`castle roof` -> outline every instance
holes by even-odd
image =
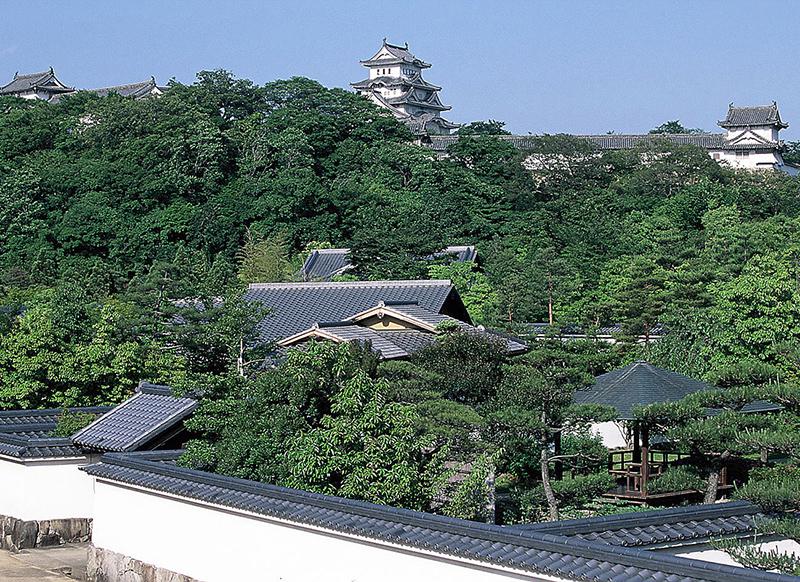
[[[789,125],[781,121],[777,104],[774,100],[771,105],[760,106],[736,107],[731,103],[725,120],[719,121],[718,125],[724,128],[748,127],[757,126],[773,126],[779,128],[785,128]]]
[[[373,66],[391,64],[400,64],[404,63],[411,64],[419,68],[429,68],[431,65],[414,56],[408,49],[407,43],[402,46],[391,44],[384,38],[381,48],[369,59],[360,62],[366,66]]]
[[[380,76],[373,79],[366,79],[355,83],[351,83],[351,87],[358,89],[369,89],[377,85],[382,85],[387,87],[406,86],[431,90],[438,91],[442,89],[441,87],[428,82],[419,74],[410,77]]]
[[[162,88],[158,86],[153,75],[149,79],[139,82],[88,90],[102,97],[112,94],[117,94],[126,97],[140,98],[148,95],[154,92],[163,92]]]
[[[22,74],[16,73],[12,81],[4,86],[0,87],[0,95],[9,95],[27,92],[39,89],[55,93],[70,92],[74,91],[74,88],[68,87],[59,81],[56,76],[52,67],[46,71],[35,73]]]

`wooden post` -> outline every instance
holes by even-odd
[[[639,423],[635,422],[633,426],[633,445],[632,462],[641,462],[640,437],[640,430]]]
[[[649,476],[649,428],[646,424],[641,426],[641,435],[642,439],[641,450],[641,487],[640,487],[642,496],[647,496],[647,484]]]

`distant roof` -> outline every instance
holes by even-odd
[[[654,145],[665,141],[678,145],[689,145],[711,150],[735,149],[752,150],[774,150],[782,145],[778,142],[772,142],[760,144],[729,144],[722,133],[700,133],[698,134],[630,134],[574,135],[568,136],[583,140],[600,150],[625,150]],[[536,149],[543,135],[499,135],[491,137],[507,142],[523,151]],[[461,139],[480,139],[486,136],[432,135],[426,145],[435,151],[442,153],[446,152],[447,148]]]
[[[736,107],[731,103],[725,120],[718,122],[718,125],[724,128],[762,126],[772,126],[780,128],[785,128],[789,125],[781,121],[777,104],[774,100],[772,104],[763,106],[756,106]]]
[[[681,374],[656,367],[644,361],[637,361],[622,368],[598,376],[594,384],[589,388],[577,391],[574,396],[574,402],[581,404],[602,404],[616,408],[619,420],[630,420],[634,418],[633,409],[636,405],[643,406],[657,403],[677,401],[692,393],[714,388],[708,384],[688,377]]]
[[[601,542],[614,546],[650,548],[670,547],[701,543],[724,537],[743,537],[756,531],[757,520],[763,517],[760,507],[746,501],[735,501],[725,503],[694,505],[651,511],[628,513],[589,518],[511,526],[514,530],[543,532]]]
[[[353,267],[350,261],[350,248],[337,248],[335,249],[322,249],[311,251],[300,270],[300,274],[305,281],[326,281],[349,270]],[[453,261],[458,262],[475,261],[477,257],[477,251],[475,246],[469,245],[450,246],[427,257],[427,261],[447,257],[452,257]]]
[[[382,303],[415,302],[422,307],[438,314],[447,308],[456,310],[459,319],[469,319],[460,298],[449,280],[412,280],[402,281],[320,282],[251,284],[244,296],[245,300],[259,303],[271,311],[257,326],[260,342],[272,342],[294,335],[322,322],[340,322],[360,312]]]
[[[37,409],[35,410],[17,410],[0,412],[0,454],[20,458],[46,458],[82,456],[82,452],[66,437],[54,437],[52,434],[57,425],[58,418],[64,413],[64,409]],[[89,407],[69,408],[68,412],[78,412],[99,415],[109,411],[113,407],[104,406],[100,407]]]
[[[88,90],[102,97],[111,94],[118,94],[122,96],[138,98],[146,96],[156,91],[161,93],[161,89],[157,84],[153,76],[150,79],[140,82]]]
[[[191,414],[198,404],[194,398],[172,396],[171,388],[142,382],[139,386],[135,395],[73,435],[72,440],[77,446],[100,451],[132,451],[157,439],[162,439],[183,420]]]
[[[343,273],[352,268],[349,257],[350,249],[344,248],[336,249],[321,249],[312,251],[304,262],[300,272],[305,280],[329,280],[334,277]]]
[[[184,499],[211,503],[288,522],[434,554],[568,580],[581,580],[589,582],[796,582],[796,577],[664,554],[547,532],[527,531],[325,495],[217,475],[176,466],[172,454],[105,454],[99,463],[81,468],[88,474],[103,480],[141,488]]]
[[[592,337],[601,336],[611,336],[623,333],[623,325],[619,323],[605,325],[594,328],[587,328],[579,324],[550,325],[548,322],[536,322],[523,325],[531,333],[537,335],[548,335]],[[650,328],[649,335],[655,337],[662,337],[667,331],[665,326],[661,324],[656,324]]]

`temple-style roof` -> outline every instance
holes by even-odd
[[[141,382],[135,395],[73,435],[72,442],[79,447],[98,451],[114,451],[118,452],[131,451],[157,443],[163,443],[180,430],[180,423],[194,411],[198,404],[194,398],[172,396],[172,388]]]
[[[780,129],[788,127],[788,124],[782,122],[777,104],[774,100],[771,105],[759,106],[735,107],[733,103],[730,104],[726,119],[718,122],[718,125],[724,128],[751,127],[756,126],[769,126],[776,127]]]
[[[281,283],[251,284],[244,296],[245,300],[261,304],[270,311],[257,327],[260,342],[275,342],[305,331],[323,322],[341,322],[382,302],[387,303],[415,302],[420,306],[430,311],[451,316],[469,323],[469,317],[457,292],[449,280],[412,280],[406,281],[309,282],[305,283]]]
[[[560,531],[520,531],[514,528],[488,524],[298,490],[223,476],[176,466],[174,453],[109,453],[102,457],[101,462],[81,468],[88,474],[104,481],[156,492],[189,502],[202,502],[265,516],[302,527],[311,527],[338,534],[365,539],[457,560],[467,560],[507,568],[523,577],[598,582],[793,582],[796,577],[661,553],[641,548],[584,539],[578,535],[562,535]],[[646,519],[646,513],[630,513],[616,517],[618,530],[628,519],[632,525]],[[685,522],[692,520],[692,510],[697,512],[699,522],[710,508],[695,506],[681,517]],[[555,528],[569,522],[553,522]]]
[[[406,63],[414,65],[419,68],[429,68],[431,65],[414,56],[408,49],[407,43],[402,46],[390,44],[384,37],[381,48],[370,59],[361,61],[361,64],[368,66],[378,65]]]
[[[52,67],[45,71],[36,73],[22,74],[16,73],[12,81],[4,86],[0,87],[0,95],[7,95],[23,93],[31,91],[42,90],[53,93],[73,92],[74,88],[66,86],[58,80]]]
[[[574,401],[579,404],[600,404],[610,406],[616,409],[620,420],[630,420],[634,418],[633,409],[637,406],[645,406],[658,403],[678,401],[695,392],[713,389],[710,385],[675,372],[656,367],[644,361],[637,361],[622,368],[598,376],[594,384],[586,389],[577,391],[574,396]]]

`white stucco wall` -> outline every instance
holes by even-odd
[[[626,448],[630,446],[625,438],[626,432],[623,424],[615,421],[607,421],[609,422],[595,423],[590,426],[591,432],[601,438],[604,446],[609,449]]]
[[[95,460],[89,458],[21,461],[0,456],[0,514],[26,520],[37,520],[79,518],[92,518],[93,496],[93,479],[77,468]]]
[[[689,558],[721,564],[735,566],[742,566],[730,557],[726,552],[705,545],[700,549],[692,550],[688,548],[679,549],[669,552],[679,557]],[[778,550],[783,553],[794,554],[800,558],[800,544],[793,540],[788,539],[765,542],[757,545],[762,551]]]
[[[434,580],[438,582],[473,582],[499,580],[538,580],[559,581],[563,579],[494,568],[411,549],[378,544],[372,541],[268,519],[209,505],[192,503],[185,499],[162,496],[150,491],[128,488],[98,479],[95,488],[93,543],[96,547],[116,552],[168,570],[209,582],[226,582],[244,580],[295,582],[407,582],[413,580]]]

